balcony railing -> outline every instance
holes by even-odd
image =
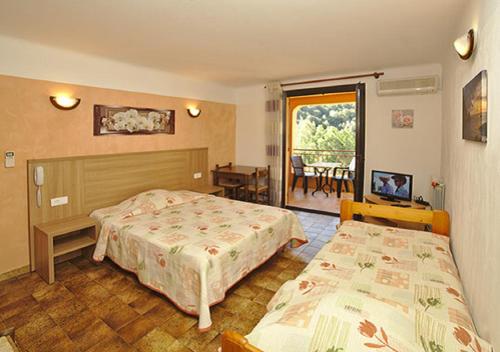
[[[330,150],[308,149],[292,149],[292,155],[301,155],[305,164],[311,164],[317,162],[334,162],[339,163],[343,166],[348,166],[355,155],[355,150]]]

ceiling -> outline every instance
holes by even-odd
[[[283,79],[332,73],[344,73],[398,66],[439,62],[443,49],[449,47],[450,30],[467,0],[1,0],[0,5],[0,34],[58,47],[234,86],[241,86],[276,79]]]

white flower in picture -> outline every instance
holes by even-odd
[[[120,133],[165,133],[174,134],[174,110],[159,110],[112,107],[101,106],[97,106],[97,114],[104,112],[104,116],[100,114],[96,117],[100,123],[99,134]]]

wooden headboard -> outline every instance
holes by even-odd
[[[82,214],[87,214],[96,209],[116,204],[134,195],[143,191],[156,188],[174,189],[188,189],[194,186],[208,184],[208,149],[204,148],[134,153],[35,160],[28,160],[28,191],[29,213],[30,257],[31,267],[34,271],[34,235],[33,226],[40,223]],[[44,170],[44,183],[41,188],[42,194],[42,202],[39,208],[36,202],[36,186],[34,182],[34,168],[41,165]],[[62,196],[69,196],[69,203],[61,206],[51,207],[49,199]],[[194,179],[193,174],[201,171],[202,178]]]

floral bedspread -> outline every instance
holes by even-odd
[[[174,302],[178,308],[190,314],[199,315],[199,329],[208,329],[211,324],[209,307],[223,300],[228,289],[255,268],[267,260],[281,247],[290,242],[297,246],[308,241],[295,214],[290,211],[278,208],[235,201],[213,196],[207,195],[196,199],[162,209],[136,215],[130,214],[123,218],[123,209],[117,206],[97,210],[91,214],[102,226],[93,258],[97,261],[102,261],[106,255],[124,269],[135,272],[142,283],[151,288],[162,293]]]
[[[312,352],[381,351],[403,352],[412,351],[438,352],[451,351],[492,351],[492,346],[478,337],[464,298],[459,276],[450,251],[448,238],[430,233],[379,226],[353,221],[345,221],[338,231],[297,278],[284,284],[268,304],[268,312],[247,337],[251,343],[264,351]]]

